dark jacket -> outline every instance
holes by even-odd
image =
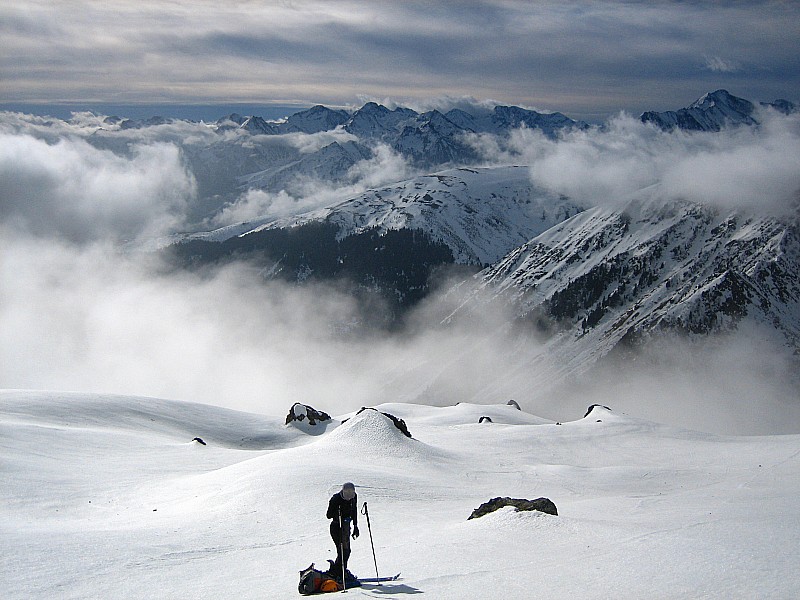
[[[354,527],[357,527],[357,517],[358,513],[357,506],[357,495],[351,500],[344,500],[340,493],[336,493],[331,497],[327,511],[326,517],[330,519],[334,519],[334,523],[338,525],[339,513],[341,509],[342,522],[352,521]]]

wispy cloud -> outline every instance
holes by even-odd
[[[732,73],[737,71],[741,68],[737,62],[726,60],[718,56],[711,57],[707,57],[705,61],[705,68],[710,71],[721,73]]]

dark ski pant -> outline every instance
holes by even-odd
[[[332,520],[330,527],[330,532],[332,540],[336,546],[337,554],[337,558],[332,569],[334,574],[341,575],[342,571],[342,564],[346,570],[349,557],[351,553],[350,542],[350,521],[345,521],[340,529],[338,520]]]

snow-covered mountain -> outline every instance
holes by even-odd
[[[511,306],[518,322],[528,322],[548,340],[547,351],[563,377],[584,372],[621,344],[628,348],[660,333],[705,334],[735,330],[743,321],[778,331],[790,352],[800,348],[800,241],[797,223],[724,211],[682,201],[666,202],[653,199],[635,199],[620,207],[597,207],[581,212],[524,244],[478,275],[472,295],[452,316],[481,310],[487,301]]]
[[[526,167],[511,166],[491,168],[459,168],[418,177],[364,193],[336,205],[297,217],[272,221],[250,231],[300,226],[314,222],[330,223],[338,228],[338,240],[373,229],[382,234],[390,230],[407,229],[420,230],[449,247],[456,263],[488,265],[494,263],[513,248],[582,210],[581,206],[533,184]],[[231,229],[208,233],[208,239],[222,239]]]
[[[559,131],[572,128],[586,129],[586,123],[575,121],[558,112],[550,113],[542,113],[513,106],[502,106],[498,105],[491,112],[474,115],[459,109],[453,109],[445,114],[448,120],[462,128],[477,133],[484,133],[501,134],[523,126],[532,129],[538,129],[550,137],[555,137]]]
[[[341,142],[333,142],[314,152],[297,155],[296,159],[286,163],[281,162],[268,168],[243,175],[238,178],[238,189],[277,190],[293,190],[294,186],[309,178],[334,184],[346,179],[349,171],[356,163],[371,158],[373,152],[367,147],[353,141]]]
[[[137,139],[162,140],[178,145],[197,182],[198,194],[191,213],[193,225],[212,219],[226,205],[252,189],[276,194],[284,191],[296,198],[306,194],[308,180],[328,186],[351,182],[353,166],[377,158],[381,148],[387,147],[416,172],[433,172],[448,167],[473,165],[484,160],[468,138],[476,133],[488,133],[505,140],[519,127],[535,128],[553,138],[560,132],[587,126],[558,113],[544,114],[516,107],[498,106],[489,114],[483,108],[474,115],[457,109],[444,113],[435,110],[423,113],[401,107],[390,109],[372,101],[353,111],[317,106],[294,114],[281,121],[268,121],[257,115],[229,114],[212,123],[195,123],[158,117],[144,120],[108,117],[88,140],[92,144],[121,154],[130,153]]]
[[[102,128],[89,138],[89,143],[121,153],[130,152],[135,131],[149,140],[163,135],[167,141],[178,144],[197,182],[198,193],[190,214],[192,226],[211,220],[224,208],[249,190],[260,190],[271,193],[286,192],[295,198],[307,193],[309,179],[324,186],[350,183],[354,166],[376,159],[376,145],[387,146],[417,172],[435,172],[445,168],[481,165],[486,159],[476,145],[476,135],[493,136],[502,149],[512,133],[522,127],[539,131],[553,140],[570,131],[588,129],[588,125],[557,112],[544,113],[513,106],[477,107],[470,112],[460,109],[420,113],[405,107],[388,108],[373,101],[353,111],[316,106],[294,114],[282,121],[268,121],[256,115],[243,116],[234,113],[209,124],[192,124],[156,117],[144,121],[107,117]],[[756,104],[719,90],[705,95],[688,108],[661,113],[645,112],[640,119],[666,129],[681,128],[690,130],[717,131],[728,125],[755,124],[758,117]],[[797,109],[792,102],[778,100],[767,105],[780,112],[791,113]],[[325,143],[309,142],[304,136],[323,135]]]
[[[400,107],[391,110],[374,102],[369,102],[354,112],[344,125],[344,129],[348,132],[363,138],[389,140],[401,130],[404,124],[417,118],[419,114],[411,109]]]
[[[300,132],[310,134],[333,130],[347,121],[350,115],[347,111],[331,109],[320,105],[316,105],[310,109],[296,113],[288,117],[285,122],[276,125],[276,131],[279,133],[285,133]]]
[[[641,121],[645,123],[651,123],[663,129],[668,130],[676,128],[693,131],[719,131],[726,126],[749,125],[754,125],[758,123],[754,114],[756,106],[748,100],[734,96],[724,89],[705,94],[688,107],[674,111],[658,112],[648,111],[641,115]],[[796,110],[795,104],[785,100],[775,100],[774,102],[761,104],[787,114]]]
[[[527,167],[506,167],[445,170],[363,193],[333,206],[294,217],[244,223],[208,232],[186,236],[169,250],[182,264],[195,265],[246,257],[262,265],[266,272],[293,281],[347,277],[403,306],[409,306],[426,295],[432,271],[443,265],[457,264],[481,267],[495,262],[522,243],[583,210],[582,206],[532,184]]]

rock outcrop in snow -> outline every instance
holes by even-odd
[[[319,411],[310,406],[300,403],[295,403],[290,409],[285,421],[286,425],[292,425],[308,433],[322,433],[333,422],[329,414]]]
[[[591,414],[595,413],[595,414],[606,411],[611,412],[611,409],[607,406],[602,405],[598,404],[592,404],[587,410],[583,418],[588,418]]]
[[[430,460],[432,449],[408,436],[396,424],[393,418],[375,409],[362,409],[349,419],[345,419],[340,426],[324,436],[320,443],[323,448],[333,447],[345,449],[361,459],[365,458],[381,458],[400,459],[413,462]]]
[[[514,507],[516,511],[537,511],[556,516],[558,515],[557,507],[550,499],[543,497],[533,500],[519,499],[507,497],[496,497],[482,504],[471,513],[467,520],[478,518],[495,511],[506,506],[510,506]]]

